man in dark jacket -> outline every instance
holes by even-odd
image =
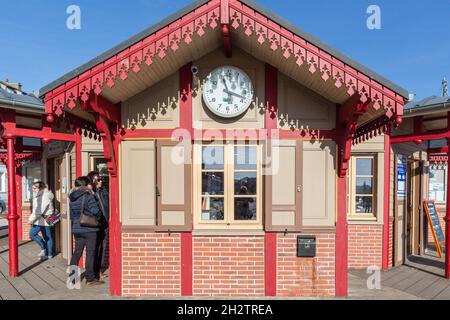
[[[92,190],[92,186],[88,177],[79,177],[75,182],[75,189],[69,194],[70,204],[70,213],[72,228],[72,232],[75,239],[75,248],[74,253],[71,259],[71,266],[77,267],[84,250],[86,246],[86,252],[85,277],[87,285],[96,285],[104,283],[98,280],[95,273],[94,266],[96,252],[97,234],[100,228],[87,227],[80,225],[80,219],[82,210],[87,215],[94,216],[99,220],[101,213],[99,206]]]
[[[107,188],[103,187],[103,182],[100,176],[99,172],[93,171],[88,174],[88,176],[91,180],[93,186],[93,190],[97,201],[99,205],[102,215],[102,222],[98,232],[97,241],[97,253],[95,265],[95,271],[97,275],[101,278],[107,277],[105,273],[109,266],[109,193]]]

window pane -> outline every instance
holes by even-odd
[[[202,195],[223,195],[224,193],[224,173],[222,172],[203,172],[202,175]]]
[[[373,204],[373,197],[358,197],[360,196],[356,197],[356,213],[373,213],[372,202]]]
[[[366,195],[364,194],[371,195],[373,194],[372,182],[372,178],[356,178],[356,194],[359,194]]]
[[[234,183],[235,195],[256,195],[257,188],[256,179],[256,172],[236,172],[234,178]]]
[[[234,155],[235,169],[236,170],[256,170],[256,147],[252,146],[244,146],[240,147],[235,147]]]
[[[205,147],[202,147],[202,169],[205,170],[223,170],[224,168],[224,148],[221,146],[209,146]]]
[[[202,220],[211,221],[217,221],[224,220],[224,200],[223,198],[219,198],[203,197],[202,200],[202,213],[201,218]]]
[[[234,219],[237,220],[256,220],[256,198],[235,198],[234,211]]]
[[[359,176],[372,176],[373,174],[373,163],[372,159],[364,158],[357,158],[356,161],[356,175]]]

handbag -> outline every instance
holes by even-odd
[[[50,215],[44,218],[46,222],[49,226],[53,226],[60,222],[61,218],[61,214],[56,208],[53,213]]]
[[[81,210],[79,222],[80,226],[85,227],[95,228],[99,227],[99,222],[97,218],[95,216],[86,214],[84,211],[84,207],[86,195],[84,195],[82,199]]]

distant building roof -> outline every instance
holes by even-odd
[[[414,101],[407,103],[404,107],[405,114],[417,113],[418,112],[429,111],[439,109],[450,109],[450,97],[431,96],[419,101]]]
[[[44,112],[44,105],[42,100],[32,94],[28,94],[20,91],[14,90],[10,90],[4,86],[0,86],[0,105],[8,105],[8,108],[15,109],[26,109],[30,111],[37,112]]]

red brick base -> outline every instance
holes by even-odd
[[[316,239],[317,243],[317,256],[314,258],[297,258],[296,253],[296,246],[297,234],[292,234],[286,235],[282,234],[278,234],[277,239],[277,296],[282,296],[286,297],[293,296],[335,296],[335,234],[319,234]]]
[[[370,266],[382,267],[382,247],[383,225],[349,225],[348,242],[349,242],[348,249],[348,267],[355,269],[365,269]]]
[[[192,290],[194,296],[265,296],[265,244],[263,236],[194,236],[192,240]],[[172,297],[181,295],[181,247],[180,234],[144,233],[123,233],[122,238],[122,292],[124,296],[165,296]],[[317,258],[296,258],[296,235],[292,234],[287,235],[277,234],[277,255],[276,259],[277,269],[277,296],[333,296],[335,292],[335,234],[321,234],[317,236]]]

